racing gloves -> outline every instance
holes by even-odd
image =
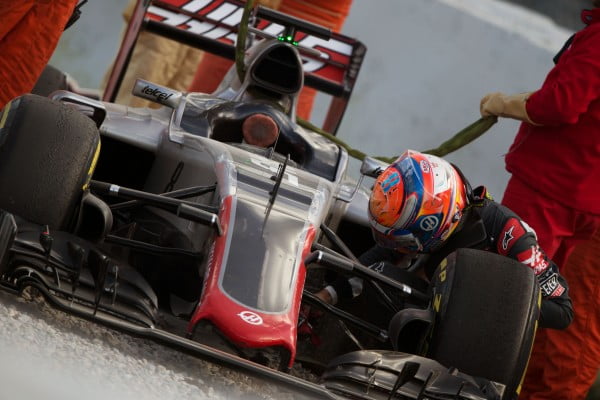
[[[480,113],[482,117],[494,116],[510,118],[530,123],[534,125],[538,125],[531,120],[526,109],[526,103],[532,92],[512,95],[506,95],[502,93],[496,92],[485,95],[480,102]]]

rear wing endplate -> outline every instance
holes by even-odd
[[[124,36],[103,95],[103,101],[114,102],[126,71],[139,33],[144,30],[191,46],[235,61],[235,45],[238,27],[243,13],[245,2],[237,0],[138,0]],[[292,26],[297,30],[296,40],[304,63],[305,85],[332,96],[322,129],[335,134],[339,126],[351,95],[366,52],[366,47],[355,39],[336,33],[331,33],[325,28],[320,28],[330,36],[329,40],[323,38],[325,34],[316,30],[314,25],[291,16],[258,6],[256,28],[265,34],[275,37],[286,32],[287,27]]]

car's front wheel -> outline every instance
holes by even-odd
[[[507,385],[505,399],[516,398],[522,378],[525,372],[535,334],[539,312],[540,291],[533,271],[517,261],[487,251],[468,249],[459,249],[446,258],[437,268],[433,281],[433,307],[437,315],[427,356],[449,367],[455,367],[465,373],[486,378]]]
[[[73,225],[78,204],[91,176],[100,149],[100,136],[95,123],[89,118],[72,107],[38,95],[28,94],[16,98],[7,104],[0,113],[0,208],[33,222],[49,226],[55,229],[67,229]]]

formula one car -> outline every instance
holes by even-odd
[[[348,153],[329,138],[296,123],[295,109],[299,91],[306,84],[332,95],[332,104],[324,126],[335,134],[354,85],[366,47],[358,41],[269,9],[258,8],[251,31],[256,38],[246,54],[244,80],[230,72],[215,93],[183,93],[139,79],[133,93],[162,105],[157,109],[128,107],[66,91],[55,91],[49,98],[30,94],[14,99],[0,114],[0,288],[16,293],[33,290],[62,310],[205,358],[293,388],[311,398],[414,399],[508,399],[515,397],[526,366],[538,316],[539,288],[530,270],[502,256],[461,248],[442,261],[428,287],[415,287],[387,270],[362,266],[354,256],[372,245],[366,211],[368,192],[348,174]],[[104,99],[115,94],[136,34],[144,20],[145,28],[233,59],[232,37],[242,14],[243,3],[234,0],[170,1],[139,2]],[[337,307],[326,304],[311,293],[322,287],[329,272],[361,278],[366,288],[363,302]],[[257,114],[269,117],[278,127],[277,141],[263,148],[246,143],[243,134],[245,120]],[[368,157],[361,166],[361,176],[375,177],[385,166]],[[313,383],[292,373],[296,364],[310,370],[319,380]],[[300,311],[306,306],[325,314],[316,322]],[[310,333],[299,337],[298,326],[313,323]]]

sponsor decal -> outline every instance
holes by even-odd
[[[187,15],[152,4],[148,9],[147,18],[158,21],[185,31],[230,44],[234,44],[238,36],[233,28],[240,23],[243,12],[243,6],[226,0],[217,1],[211,0],[191,0],[187,1],[175,0],[164,0],[169,4],[184,11],[206,17],[204,21],[197,20]],[[315,49],[322,53],[322,57],[343,65],[351,65],[352,45],[336,39],[326,40],[305,34],[301,32],[297,35],[297,40],[300,46]],[[304,70],[338,82],[343,82],[344,69],[318,60],[304,58]],[[258,28],[273,36],[277,36],[285,32],[282,25],[263,20],[258,23]]]
[[[533,269],[535,276],[539,275],[547,269],[550,265],[545,254],[539,247],[539,245],[533,245],[526,250],[525,250],[517,255],[517,260],[528,266]]]
[[[141,79],[137,79],[132,92],[136,96],[141,97],[173,108],[177,106],[182,96],[181,92],[169,89],[169,88],[154,84],[151,82]]]
[[[559,284],[557,288],[555,290],[550,296],[551,297],[560,297],[565,290],[565,288],[561,285]]]
[[[505,224],[498,237],[497,248],[497,252],[502,255],[507,256],[513,246],[526,232],[518,218],[510,218]],[[525,261],[519,260],[523,262]]]
[[[381,184],[381,187],[384,194],[388,193],[400,180],[399,174],[395,171],[389,175]]]
[[[565,290],[563,286],[559,282],[556,274],[553,274],[550,278],[540,283],[541,293],[547,297],[557,297],[561,295]]]
[[[515,227],[513,226],[512,225],[509,229],[504,232],[504,235],[502,241],[502,249],[506,251],[508,248],[509,243],[514,239],[514,237],[512,233]]]
[[[252,325],[259,325],[263,324],[263,321],[260,315],[250,311],[243,311],[238,314],[237,315],[245,322]]]
[[[446,268],[447,264],[447,258],[443,259],[441,263],[439,264],[440,272],[438,276],[440,282],[444,282],[446,280],[447,272]]]
[[[438,226],[439,222],[439,220],[437,216],[430,215],[425,217],[421,220],[419,225],[421,230],[425,231],[427,232],[432,231]]]
[[[145,87],[140,90],[144,94],[155,97],[159,102],[163,102],[167,100],[174,95],[172,94],[174,93],[169,93],[165,91],[161,91],[159,88],[155,87],[151,87],[150,85],[146,85]]]
[[[420,166],[423,172],[425,173],[429,173],[431,169],[431,167],[428,161],[426,160],[421,160],[420,162]]]

